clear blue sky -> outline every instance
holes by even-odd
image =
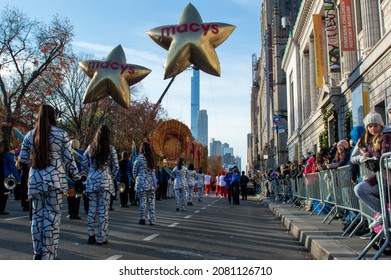
[[[73,43],[76,54],[81,52],[94,55],[98,58],[105,58],[114,47],[121,44],[125,51],[127,63],[136,64],[152,69],[152,73],[143,80],[140,95],[148,97],[152,102],[156,102],[166,87],[169,81],[163,79],[163,68],[167,52],[150,39],[146,32],[153,28],[164,25],[178,24],[179,18],[183,10],[189,3],[193,4],[200,14],[204,22],[219,22],[235,25],[236,29],[226,41],[216,49],[221,69],[221,76],[217,77],[201,72],[200,84],[200,109],[208,110],[209,124],[209,133],[208,137],[228,143],[234,148],[234,154],[242,157],[242,168],[245,169],[247,154],[247,135],[250,131],[250,99],[252,80],[251,66],[253,52],[259,57],[260,49],[260,19],[261,1],[251,0],[196,0],[192,1],[172,0],[114,0],[110,1],[70,0],[65,1],[41,0],[2,0],[1,8],[7,5],[20,8],[29,18],[40,20],[48,24],[53,15],[57,14],[68,18],[74,27],[75,38]],[[177,119],[185,123],[190,127],[190,99],[192,71],[185,71],[178,75],[169,90],[162,103],[170,118]]]

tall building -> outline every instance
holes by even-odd
[[[211,138],[210,146],[209,151],[210,156],[222,156],[222,145],[221,141],[217,140],[216,140],[213,138]]]
[[[193,68],[193,76],[191,79],[191,131],[192,135],[199,140],[198,137],[198,116],[200,105],[200,73],[199,69],[195,68]]]
[[[208,143],[208,119],[207,110],[199,110],[198,117],[198,133],[197,138],[198,142],[202,143],[203,145],[207,147]]]

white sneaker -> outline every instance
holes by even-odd
[[[369,225],[369,229],[372,230],[376,227],[380,225],[382,225],[383,221],[382,219],[382,215],[380,215]]]
[[[367,240],[367,239],[371,239],[372,233],[370,232],[368,233],[361,236],[360,235],[360,239]]]

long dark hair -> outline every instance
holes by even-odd
[[[177,161],[177,167],[180,171],[181,170],[183,165],[184,165],[184,159],[182,158],[178,158]]]
[[[142,142],[140,146],[139,153],[142,154],[143,154],[146,159],[147,163],[147,167],[152,170],[153,169],[155,165],[154,158],[150,144],[147,142]]]
[[[109,159],[110,153],[110,131],[107,125],[101,125],[95,135],[93,140],[91,144],[91,149],[92,161],[97,167],[98,168],[102,167],[107,161]]]
[[[34,141],[34,145],[32,159],[32,167],[36,169],[43,169],[48,166],[50,150],[49,139],[50,130],[51,126],[56,126],[56,118],[55,109],[51,106],[46,104],[42,104],[39,109],[37,121],[35,128]]]

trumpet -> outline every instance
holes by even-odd
[[[125,187],[126,187],[125,183],[120,183],[119,186],[119,192],[122,193],[125,191]]]
[[[11,173],[4,181],[4,186],[7,190],[11,191],[12,190],[16,187],[17,183],[16,179],[15,178]]]

